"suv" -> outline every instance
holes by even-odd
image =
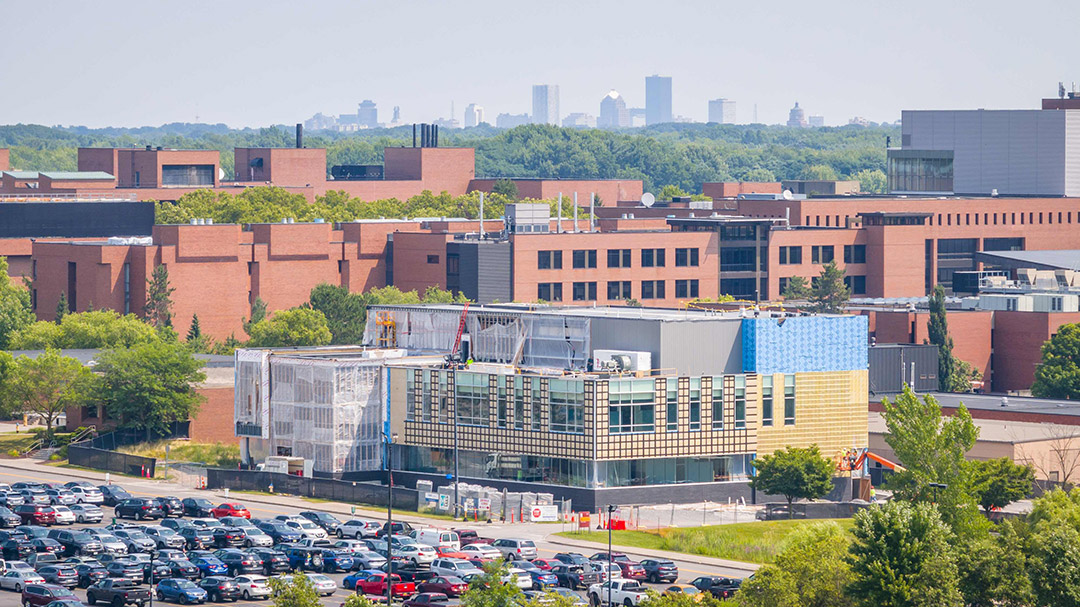
[[[48,537],[57,541],[63,548],[63,552],[65,556],[82,555],[93,555],[100,554],[103,550],[102,543],[96,538],[85,531],[75,530],[64,530],[54,529],[49,532]]]
[[[532,540],[524,539],[496,539],[491,545],[500,551],[505,559],[509,561],[520,560],[531,560],[538,557],[538,553],[535,544]]]
[[[125,500],[134,497],[124,489],[115,485],[106,485],[99,487],[99,489],[103,495],[102,503],[107,506],[116,506]]]
[[[46,525],[55,524],[56,520],[55,515],[51,508],[38,504],[24,504],[16,507],[15,513],[20,516],[21,520],[24,524],[37,525]]]
[[[334,516],[328,513],[311,511],[305,511],[300,513],[301,516],[321,527],[329,534],[336,534],[338,528],[342,522]]]
[[[672,583],[676,581],[678,577],[678,568],[674,562],[666,559],[643,559],[641,564],[645,571],[647,581],[654,583],[659,583],[663,582]]]
[[[137,520],[141,520],[147,518],[163,518],[165,515],[160,506],[155,500],[146,498],[131,498],[125,500],[115,507],[114,512],[115,516],[119,518],[129,517]]]
[[[733,597],[739,589],[743,579],[718,576],[700,576],[689,583],[699,590],[710,593],[716,598],[722,600]]]
[[[21,599],[24,607],[30,607],[43,606],[54,601],[77,601],[78,599],[70,589],[54,584],[29,584],[23,589]]]
[[[631,560],[625,553],[617,552],[611,552],[611,562],[619,567],[622,577],[630,579],[646,579],[646,572],[643,566],[638,562]],[[598,552],[591,557],[591,560],[598,562],[607,562],[609,554],[605,552]]]
[[[183,512],[183,516],[200,517],[208,517],[214,508],[214,504],[205,498],[192,498],[188,497],[181,500]]]
[[[173,516],[176,517],[181,517],[184,515],[182,503],[180,499],[174,496],[153,497],[154,500],[162,510],[165,517]]]

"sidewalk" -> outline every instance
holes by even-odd
[[[651,550],[644,551],[639,548],[630,547],[613,544],[613,548],[632,557],[643,558],[656,558],[661,557],[715,567],[742,570],[749,574],[755,572],[761,565],[700,555],[662,550]],[[606,543],[593,542],[564,537],[554,534],[550,534],[544,539],[549,543],[566,547],[580,549],[587,552],[594,552],[606,547]]]

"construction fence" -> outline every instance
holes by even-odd
[[[206,472],[206,488],[267,492],[353,503],[385,507],[388,502],[388,491],[385,485],[361,481],[345,481],[333,479],[304,477],[280,473],[261,471],[208,468]],[[393,490],[393,507],[402,510],[418,510],[418,492],[414,489],[395,486]]]

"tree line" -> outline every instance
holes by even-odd
[[[690,192],[700,192],[703,181],[769,181],[805,178],[859,179],[865,191],[884,191],[885,138],[899,136],[898,127],[836,127],[808,129],[760,125],[670,124],[615,131],[564,128],[548,125],[526,125],[507,130],[488,127],[440,132],[446,145],[477,148],[477,177],[500,177],[586,179],[642,179],[646,191],[657,193],[664,185],[672,184]],[[11,165],[26,170],[76,170],[76,147],[141,147],[145,145],[222,151],[221,166],[228,178],[234,177],[234,147],[290,147],[295,143],[291,127],[230,129],[222,125],[171,124],[133,129],[10,125],[0,127],[0,146],[11,148]],[[346,133],[322,131],[304,136],[307,147],[326,147],[328,165],[382,163],[383,148],[412,144],[411,126]]]

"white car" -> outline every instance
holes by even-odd
[[[105,552],[112,554],[119,555],[128,553],[127,545],[116,536],[100,530],[92,530],[88,529],[87,531],[93,534],[101,543]]]
[[[449,558],[438,558],[431,564],[430,571],[438,576],[460,577],[470,574],[480,574],[484,573],[469,561],[463,559]]]
[[[52,508],[55,514],[57,524],[73,524],[76,522],[77,518],[75,514],[68,506],[60,505],[54,505]]]
[[[220,520],[212,518],[193,518],[188,522],[197,527],[212,529],[224,526]]]
[[[324,529],[305,519],[291,519],[283,522],[287,527],[304,535],[304,537],[312,539],[327,539],[328,535]]]
[[[485,559],[498,559],[502,558],[502,554],[500,551],[489,544],[478,543],[464,546],[461,550],[462,553],[474,558],[477,557]]]
[[[531,589],[533,585],[532,575],[522,569],[514,567],[508,569],[507,574],[502,579],[504,583],[515,584],[522,589]]]
[[[271,594],[271,590],[266,576],[254,574],[246,574],[235,577],[234,580],[238,587],[244,600],[249,600],[255,598],[268,598]]]
[[[328,596],[334,594],[337,589],[337,585],[332,579],[325,575],[316,573],[309,573],[307,576],[308,580],[312,583],[318,593],[322,596]]]
[[[101,491],[96,487],[91,487],[75,486],[70,488],[70,492],[74,495],[77,503],[82,504],[103,504],[104,497]]]
[[[273,539],[262,530],[255,527],[244,527],[243,529],[246,535],[245,546],[250,547],[269,547],[273,545]]]
[[[32,566],[28,563],[24,561],[20,560],[14,560],[10,561],[7,561],[6,564],[5,572],[12,571],[28,571],[33,572],[35,571]]]
[[[381,528],[379,524],[373,521],[369,521],[358,519],[351,519],[339,525],[336,533],[339,538],[344,538],[349,537],[358,539],[363,538],[374,538],[377,532]]]
[[[0,588],[20,592],[29,584],[42,584],[46,583],[45,579],[35,571],[17,570],[9,571],[0,577]]]
[[[408,560],[418,567],[421,565],[430,565],[437,557],[436,551],[430,546],[418,543],[400,546],[398,549],[403,555]]]
[[[74,514],[78,523],[97,523],[102,521],[104,514],[100,507],[92,504],[84,503],[78,503],[69,507]]]

